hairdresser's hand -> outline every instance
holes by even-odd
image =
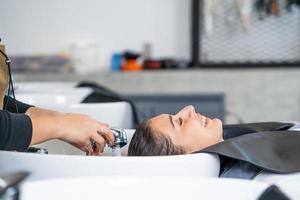
[[[114,137],[108,125],[102,123],[85,115],[79,114],[68,114],[64,113],[57,115],[39,115],[31,113],[29,115],[31,119],[32,123],[33,132],[32,136],[31,145],[37,144],[51,139],[60,139],[71,144],[85,152],[91,155],[101,155],[103,151],[105,144],[112,144],[114,141]],[[95,144],[93,149],[92,143]]]
[[[106,144],[112,144],[114,141],[114,137],[108,125],[97,121],[93,119],[88,116],[79,114],[67,114],[61,117],[60,125],[61,129],[59,131],[60,139],[69,143],[82,150],[90,155],[101,155],[103,151]]]

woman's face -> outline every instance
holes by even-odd
[[[211,119],[202,115],[202,114],[196,112],[194,106],[187,106],[174,115],[163,114],[156,117],[150,119],[149,122],[150,126],[159,134],[164,134],[171,138],[174,144],[183,147],[187,153],[190,153],[207,147],[220,142],[223,140],[222,135],[222,124],[221,120],[217,119]]]

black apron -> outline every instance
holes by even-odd
[[[262,123],[241,124],[233,125],[224,125],[223,130],[223,137],[225,141],[199,151],[197,152],[203,152],[216,154],[220,156],[221,164],[220,177],[240,178],[247,179],[252,179],[256,176],[263,170],[267,170],[276,173],[287,173],[300,172],[300,131],[289,131],[287,130],[295,124],[288,123],[264,122]]]

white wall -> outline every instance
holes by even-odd
[[[157,57],[170,56],[175,56],[181,58],[188,58],[189,52],[189,32],[190,0],[22,0],[1,0],[0,5],[0,36],[5,44],[7,45],[7,49],[10,54],[23,54],[56,53],[66,50],[74,42],[82,41],[95,42],[101,49],[101,58],[108,64],[112,52],[119,51],[126,49],[141,50],[144,43],[149,41],[153,46],[153,55]]]

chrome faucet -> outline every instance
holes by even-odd
[[[115,140],[113,144],[109,146],[112,150],[112,155],[115,156],[122,156],[121,152],[121,148],[127,144],[127,136],[126,132],[122,129],[118,128],[111,128],[111,130],[115,138]]]
[[[113,144],[112,145],[108,145],[112,150],[113,156],[121,156],[121,148],[127,144],[127,135],[124,129],[116,128],[111,128],[111,132],[113,133],[115,139]],[[96,142],[91,140],[91,145],[94,151],[95,148],[96,150]],[[86,152],[87,157],[88,156],[90,156],[93,154],[89,152]]]
[[[20,195],[19,184],[30,174],[27,172],[17,172],[19,173],[10,174],[2,176],[0,176],[0,200],[19,200]]]
[[[115,128],[111,128],[111,130],[115,138],[114,144],[110,145],[110,146],[112,149],[121,148],[127,144],[127,135],[125,131],[123,130],[125,129]]]

